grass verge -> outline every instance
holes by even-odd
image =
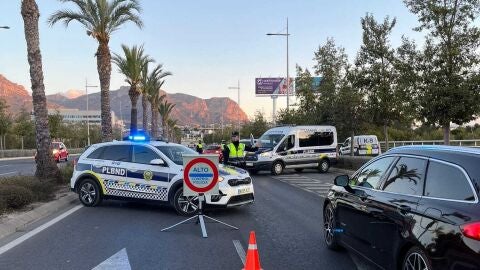
[[[54,198],[55,193],[59,188],[64,187],[68,184],[73,173],[73,165],[69,163],[59,168],[62,175],[61,181],[57,180],[51,180],[41,181],[34,176],[16,176],[0,178],[0,215],[9,212],[20,209],[34,202],[48,201]]]

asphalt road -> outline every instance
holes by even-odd
[[[25,157],[27,158],[4,159],[0,159],[0,178],[5,177],[17,175],[34,175],[36,167],[36,165],[33,157]],[[61,162],[58,166],[63,166],[66,162]],[[75,156],[71,154],[72,158]]]
[[[248,206],[223,210],[209,211],[208,215],[238,227],[241,230],[233,230],[218,224],[207,222],[208,239],[201,238],[200,226],[193,223],[182,225],[167,232],[159,231],[163,228],[183,220],[170,207],[151,204],[135,203],[116,201],[104,201],[99,207],[91,208],[81,207],[76,211],[15,247],[0,255],[0,269],[109,269],[103,266],[115,264],[117,269],[154,269],[241,269],[243,265],[239,255],[248,245],[249,231],[256,231],[257,243],[263,269],[371,269],[362,260],[346,252],[334,252],[326,249],[323,242],[322,225],[322,209],[323,197],[335,174],[302,173],[302,174],[291,173],[286,175],[274,177],[266,174],[253,177],[256,200],[254,204]],[[0,242],[0,249],[6,242]],[[22,236],[19,232],[15,237]]]

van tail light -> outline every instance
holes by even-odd
[[[480,222],[476,222],[476,223],[465,224],[461,226],[461,230],[464,236],[465,236],[472,239],[479,240],[480,240]]]

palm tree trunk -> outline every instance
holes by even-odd
[[[150,104],[151,118],[151,136],[155,138],[156,136],[157,138],[156,129],[156,123],[155,116],[156,106],[155,102],[151,102]]]
[[[446,145],[450,145],[450,122],[445,122],[447,123],[443,124],[443,132],[444,144]]]
[[[144,132],[148,132],[148,100],[146,95],[144,94],[142,94],[142,109],[143,117],[142,121],[143,129]]]
[[[60,180],[61,176],[60,172],[54,161],[51,150],[51,142],[48,121],[47,103],[45,93],[45,89],[43,81],[43,72],[39,38],[38,23],[40,14],[35,0],[22,0],[21,12],[24,22],[24,29],[27,48],[28,61],[30,66],[30,74],[32,86],[32,93],[33,107],[35,119],[36,144],[37,148],[37,163],[35,175],[41,180],[52,179]]]
[[[97,57],[97,68],[99,76],[101,91],[101,118],[102,140],[103,142],[112,140],[112,128],[111,113],[109,97],[109,93],[111,72],[111,56],[109,48],[107,43],[100,43],[98,47],[96,55]]]
[[[137,131],[138,116],[137,107],[137,103],[139,95],[138,90],[137,92],[136,86],[131,86],[129,91],[129,95],[131,102],[131,119],[130,132],[133,133]]]

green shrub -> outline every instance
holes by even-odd
[[[33,201],[45,201],[53,198],[53,194],[55,189],[55,184],[50,181],[44,181],[40,182],[36,177],[32,176],[13,176],[15,177],[10,177],[0,180],[0,188],[3,186],[13,186],[22,187],[32,192],[33,196]]]
[[[15,209],[21,208],[29,204],[33,201],[34,196],[32,192],[26,188],[21,186],[6,185],[2,185],[0,188],[0,198],[5,202],[7,207]]]
[[[73,174],[73,170],[74,170],[73,166],[71,163],[67,163],[66,165],[60,168],[61,173],[62,177],[62,182],[58,184],[67,184],[69,183],[71,178]]]

